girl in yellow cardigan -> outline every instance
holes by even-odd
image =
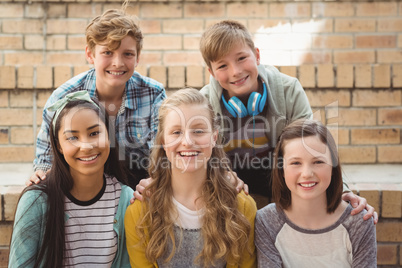
[[[254,221],[257,209],[254,200],[242,192],[238,194],[227,178],[229,163],[222,148],[218,142],[218,122],[207,99],[195,89],[184,89],[177,92],[164,101],[159,111],[159,127],[150,159],[149,175],[154,179],[146,190],[152,192],[152,196],[145,196],[145,202],[136,201],[127,208],[125,219],[125,225],[128,250],[132,267],[256,267],[256,256],[254,244]]]

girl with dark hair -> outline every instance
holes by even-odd
[[[235,188],[228,179],[229,166],[223,150],[218,141],[217,119],[207,99],[195,89],[182,89],[168,97],[163,103],[159,111],[159,126],[155,141],[155,145],[151,152],[149,172],[154,181],[145,190],[152,192],[152,196],[144,196],[144,202],[136,201],[128,207],[125,219],[127,246],[132,267],[252,267],[256,267],[256,259],[254,243],[254,220],[257,208],[254,200],[242,192],[238,194]]]
[[[255,227],[255,241],[259,267],[376,267],[376,235],[373,219],[363,220],[364,210],[355,216],[349,215],[353,209],[351,205],[342,200],[342,173],[336,146],[334,139],[328,129],[318,121],[301,119],[292,123],[283,130],[275,150],[274,165],[272,176],[273,199],[275,203],[270,204],[257,212]]]
[[[78,91],[68,94],[47,109],[55,112],[50,129],[50,137],[53,154],[53,164],[47,179],[40,184],[27,187],[23,192],[18,203],[10,248],[9,267],[71,267],[75,266],[94,267],[130,267],[125,239],[124,220],[124,214],[134,191],[126,185],[126,179],[119,164],[115,148],[110,148],[108,115],[102,105],[91,99],[87,91]]]

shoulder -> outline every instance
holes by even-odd
[[[284,221],[282,217],[280,212],[283,211],[278,207],[277,207],[275,203],[270,203],[272,204],[269,204],[263,208],[257,211],[256,219],[256,226],[258,225],[257,224],[263,226],[279,226],[283,225]]]
[[[138,200],[135,200],[133,204],[130,204],[127,208],[125,215],[125,224],[132,225],[136,225],[137,221],[144,217],[146,210],[146,208],[145,203]]]
[[[128,81],[130,90],[131,89],[136,88],[147,88],[152,91],[159,93],[165,92],[163,85],[159,82],[151,78],[142,75],[137,72],[134,72],[134,73]]]
[[[242,190],[238,195],[237,193],[238,206],[239,210],[247,217],[251,217],[255,218],[256,212],[257,214],[257,209],[256,204],[254,200],[250,195],[246,195]]]
[[[350,213],[352,209],[351,205],[349,204],[347,208],[345,210],[344,214],[346,214],[344,219],[342,223],[344,226],[348,231],[351,238],[354,236],[360,236],[367,232],[371,232],[371,231],[375,230],[375,228],[373,218],[367,219],[369,220],[364,220],[363,217],[367,212],[368,211],[364,209],[360,212],[358,214],[352,215]]]
[[[47,210],[47,196],[43,191],[39,190],[28,190],[22,195],[18,203],[17,210],[15,216],[16,220],[24,215],[34,215],[35,217],[44,214]]]

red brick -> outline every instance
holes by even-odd
[[[20,88],[27,88],[31,89],[33,88],[34,70],[33,66],[22,66],[18,68],[18,72],[17,87]]]
[[[339,64],[336,68],[336,87],[339,88],[352,88],[354,84],[354,69],[352,64]]]
[[[393,265],[397,264],[397,245],[388,245],[379,243],[377,246],[377,265]]]
[[[10,140],[12,144],[31,144],[31,146],[34,142],[34,137],[33,128],[31,127],[12,127],[11,130],[11,136],[10,134],[11,139]]]
[[[16,75],[14,66],[0,66],[0,79],[1,83],[0,84],[0,88],[5,89],[14,89],[16,85]]]
[[[184,19],[179,20],[164,20],[163,23],[163,33],[175,33],[179,34],[194,33],[202,33],[204,29],[203,28],[203,20],[186,19]]]
[[[370,51],[362,50],[346,50],[342,51],[335,51],[334,54],[334,63],[374,63],[375,61],[375,52],[374,50]]]
[[[157,36],[147,36],[144,40],[144,47],[148,50],[181,50],[182,48],[182,37],[179,35],[169,35],[167,36],[159,35]]]
[[[314,51],[311,52],[307,51],[304,52],[300,51],[291,51],[291,56],[293,60],[291,61],[291,65],[295,65],[314,64],[328,64],[332,63],[332,54],[331,52],[321,51],[316,52]],[[272,52],[277,54],[279,54],[276,52]]]
[[[168,87],[169,89],[176,88],[183,88],[185,85],[185,67],[183,66],[169,66],[168,69]]]
[[[292,25],[292,32],[299,33],[332,33],[333,31],[333,20],[331,19],[313,19],[309,18],[311,19],[301,20],[293,20]]]
[[[392,83],[394,87],[402,87],[402,64],[393,64],[392,67]],[[402,41],[402,37],[401,35],[401,39]]]
[[[69,35],[67,38],[67,46],[68,50],[78,50],[83,51],[85,50],[86,42],[85,36],[75,36]]]
[[[0,49],[3,50],[11,49],[14,50],[18,50],[23,49],[23,37],[21,36],[0,36]]]
[[[186,86],[191,87],[197,88],[201,88],[205,85],[204,82],[203,76],[204,72],[203,69],[205,69],[201,66],[187,66],[186,71]]]
[[[281,3],[275,4],[277,3],[273,3],[269,5],[269,16],[270,18],[281,17],[290,17],[294,18],[303,17],[311,17],[311,4],[309,3]]]
[[[314,88],[316,85],[315,70],[315,66],[313,65],[303,65],[299,67],[299,77],[298,77],[300,82],[304,88]]]
[[[47,34],[83,34],[87,25],[87,20],[85,19],[73,19],[75,20],[67,19],[48,19],[46,23],[47,30]]]
[[[161,21],[159,20],[143,20],[139,22],[139,26],[143,34],[154,34],[161,33]]]
[[[51,88],[53,85],[53,70],[51,66],[37,66],[36,69],[36,88]]]
[[[41,52],[8,52],[10,53],[5,53],[4,58],[4,65],[38,65],[43,64],[43,53]]]
[[[331,133],[337,145],[345,145],[349,144],[349,130],[344,128],[334,127],[329,126],[331,125],[327,125],[327,126]]]
[[[32,162],[34,158],[34,147],[32,146],[24,146],[22,147],[0,147],[0,162],[5,163],[26,162]]]
[[[375,189],[366,189],[363,187],[359,187],[359,196],[366,198],[368,204],[369,204],[374,207],[375,211],[380,215],[381,211],[380,204],[380,192],[377,187],[379,187],[375,185],[373,188]],[[370,188],[372,187],[368,187],[366,188]]]
[[[378,109],[378,125],[402,125],[402,110],[399,108],[382,108]]]
[[[56,65],[69,65],[67,64],[74,65],[81,65],[86,64],[86,60],[83,51],[78,51],[80,52],[67,52],[69,53],[63,52],[48,52],[46,56],[46,60],[47,64]]]
[[[50,5],[48,5],[47,16],[50,18],[65,18],[67,15],[67,6],[64,4],[60,4],[54,3]]]
[[[9,246],[11,239],[12,229],[13,225],[9,223],[3,223],[5,224],[0,224],[0,233],[2,234],[0,237],[0,248],[4,248],[4,246]],[[6,266],[3,267],[7,267],[7,264]]]
[[[25,17],[28,18],[40,18],[44,17],[45,13],[44,6],[43,4],[31,4],[25,6]]]
[[[400,144],[400,130],[395,128],[389,128],[387,129],[351,129],[351,140],[352,144]]]
[[[313,37],[313,48],[326,49],[330,49],[349,48],[353,48],[353,37],[348,35],[316,35],[314,36]]]
[[[102,8],[100,4],[96,4],[70,3],[72,4],[68,4],[67,11],[68,17],[71,18],[86,18],[91,19],[96,16],[102,13],[101,8]]]
[[[402,242],[402,224],[399,223],[401,222],[384,222],[378,221],[380,222],[376,225],[377,235],[377,241],[380,242]]]
[[[7,128],[0,128],[0,144],[8,144],[9,142],[9,129]],[[0,203],[1,205],[1,200]]]
[[[355,90],[352,92],[353,106],[357,107],[361,106],[378,107],[384,106],[388,107],[393,106],[401,106],[401,90]]]
[[[37,89],[36,100],[37,107],[43,108],[44,107],[46,102],[49,98],[53,91],[54,90],[43,90],[39,89],[38,91]]]
[[[335,32],[365,32],[375,32],[376,25],[376,21],[371,19],[357,19],[343,18],[341,19],[339,18],[335,19]]]
[[[328,123],[337,123],[341,126],[376,126],[376,109],[328,109],[327,112],[328,119]]]
[[[163,62],[167,65],[200,65],[204,62],[203,61],[201,54],[198,52],[190,52],[183,54],[185,53],[177,52],[166,52],[163,57]]]
[[[150,65],[161,65],[162,63],[162,53],[160,52],[147,52],[143,51],[145,52],[141,52],[139,64]]]
[[[346,164],[360,164],[375,163],[376,161],[376,148],[373,146],[355,146],[351,147],[339,146],[338,150],[340,158],[341,163]]]
[[[24,15],[24,6],[23,4],[19,4],[3,2],[0,9],[0,18],[22,18]]]
[[[397,4],[395,3],[386,3],[377,2],[373,3],[357,3],[356,6],[356,15],[359,16],[365,16],[363,17],[372,16],[378,16],[378,17],[382,16],[389,17],[397,15]]]
[[[267,17],[268,13],[268,7],[267,3],[240,3],[237,2],[233,3],[228,3],[226,13],[227,13],[227,17],[232,18],[240,18],[244,17],[249,18]]]
[[[201,36],[197,35],[195,36],[184,36],[183,39],[183,49],[186,50],[197,50],[199,49],[200,37]]]
[[[185,3],[184,6],[184,17],[187,18],[216,18],[216,17],[220,18],[225,16],[225,5],[220,3]]]
[[[267,33],[290,33],[292,30],[290,20],[282,19],[251,19],[249,20],[248,21],[248,28],[251,33],[258,33],[262,34]]]
[[[378,18],[378,32],[401,32],[402,30],[402,19],[400,18],[387,18],[381,19],[383,18]]]
[[[402,51],[399,49],[396,50],[382,51],[377,51],[377,59],[378,63],[401,63],[402,61]]]
[[[396,46],[396,36],[394,35],[359,35],[361,36],[356,36],[356,48],[395,48]]]
[[[16,90],[10,92],[10,107],[17,108],[21,108],[25,107],[27,108],[31,108],[33,103],[33,91],[31,90]]]
[[[41,20],[33,19],[26,19],[24,20],[4,20],[2,21],[2,25],[3,33],[18,34],[16,33],[27,34],[41,34],[43,30],[43,23]]]
[[[317,65],[317,86],[320,88],[333,88],[335,84],[334,77],[334,72],[333,65],[331,64],[321,64]]]
[[[382,211],[381,216],[385,218],[402,218],[402,192],[394,190],[395,191],[382,191]]]
[[[351,99],[350,98],[350,92],[347,90],[305,90],[311,106],[314,107],[325,107],[329,105],[339,105],[339,107],[345,107],[350,106]]]
[[[0,267],[7,267],[9,258],[9,248],[0,248]],[[11,222],[10,224],[7,224],[11,226],[12,226]],[[9,234],[8,237],[10,237]],[[1,231],[3,231],[2,229]],[[11,231],[10,229],[9,231]]]
[[[87,65],[76,65],[78,66],[73,66],[73,72],[72,77],[73,77],[84,72],[88,71],[91,68]],[[137,69],[136,70],[137,72]]]
[[[9,90],[0,90],[0,107],[3,108],[8,107],[9,105]],[[0,76],[1,74],[1,67],[0,69]]]
[[[359,64],[355,66],[355,84],[356,88],[367,88],[372,87],[372,70],[371,65],[367,64]]]
[[[389,88],[391,85],[391,69],[390,65],[386,64],[383,64],[379,65],[375,65],[373,66],[374,78],[374,83],[373,83],[375,88]]]
[[[162,3],[145,3],[141,5],[140,11],[140,15],[143,19],[148,18],[178,18],[182,17],[183,9],[182,4],[178,3],[172,3],[168,4]]]
[[[26,50],[41,50],[45,47],[44,45],[45,43],[43,35],[25,35],[24,42],[24,46]]]
[[[322,2],[318,3],[313,3],[313,17],[352,17],[354,14],[354,7],[353,3],[325,3]]]
[[[281,66],[280,68],[280,72],[288,75],[292,77],[297,77],[297,67],[295,66]]]
[[[383,163],[402,163],[402,146],[400,145],[392,145],[390,146],[378,146],[378,162]]]
[[[310,49],[312,45],[311,42],[311,38],[310,34],[294,33],[296,34],[278,34],[274,33],[269,35],[260,35],[256,36],[256,42],[262,42],[264,39],[264,49],[271,50],[283,50],[290,49],[288,50],[296,49],[301,50],[306,49]],[[257,40],[262,39],[263,40]]]
[[[63,84],[72,77],[71,71],[71,67],[69,66],[55,66],[54,69],[54,86],[57,87]]]
[[[167,83],[167,71],[165,66],[151,66],[149,70],[149,77],[154,79],[161,83],[166,87]]]

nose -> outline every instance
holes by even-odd
[[[83,151],[88,150],[92,150],[94,148],[94,144],[90,142],[89,142],[84,141],[80,143],[80,150]]]
[[[113,58],[113,66],[118,67],[124,66],[123,65],[123,61],[121,55],[118,55],[116,52]]]
[[[313,177],[314,173],[313,169],[308,165],[305,165],[305,166],[302,171],[302,177],[304,178],[308,178]]]
[[[191,133],[188,131],[186,131],[182,138],[182,142],[181,140],[183,146],[191,146],[193,143],[191,136]]]
[[[241,69],[237,64],[233,64],[231,67],[232,75],[236,77],[237,76],[240,74],[241,74]]]

